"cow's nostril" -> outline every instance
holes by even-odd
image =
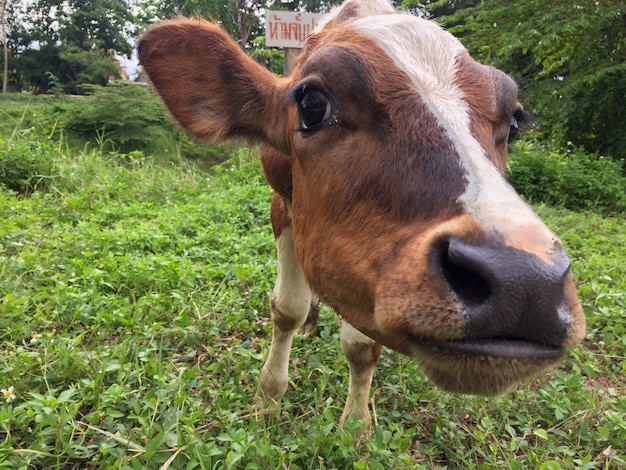
[[[492,294],[492,290],[489,283],[477,268],[477,264],[469,257],[465,257],[462,252],[451,247],[450,241],[446,240],[441,245],[439,249],[439,264],[443,274],[448,283],[451,288],[463,303],[468,306],[473,306],[482,304],[488,301]]]
[[[564,287],[569,271],[569,260],[564,253],[554,255],[551,263],[547,263],[537,256],[524,251],[496,244],[476,244],[451,236],[439,240],[433,251],[434,262],[445,280],[448,289],[453,292],[462,306],[463,316],[467,324],[466,339],[488,339],[501,338],[528,341],[550,346],[559,346],[567,335],[570,319],[562,313],[564,300]]]

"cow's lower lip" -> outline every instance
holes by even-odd
[[[479,356],[506,359],[529,360],[556,360],[562,357],[564,353],[563,349],[526,341],[501,339],[503,340],[493,340],[441,341],[429,341],[429,344],[442,352],[447,352],[453,354],[468,356]]]

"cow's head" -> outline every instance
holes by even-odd
[[[249,58],[219,26],[199,20],[176,19],[149,30],[139,44],[139,57],[155,88],[176,120],[195,137],[208,143],[239,136],[263,142],[262,160],[269,183],[286,201],[291,217],[295,250],[310,286],[351,324],[378,342],[416,358],[427,375],[446,390],[487,395],[500,392],[523,378],[555,365],[584,334],[585,322],[572,279],[569,260],[559,239],[547,228],[505,180],[507,148],[521,114],[516,85],[504,72],[476,63],[457,39],[430,21],[395,12],[385,0],[351,0],[332,13],[327,22],[309,37],[292,76],[280,79]]]

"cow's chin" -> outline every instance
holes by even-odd
[[[489,340],[485,341],[441,341],[421,343],[413,346],[411,354],[416,360],[427,377],[439,387],[449,392],[486,396],[494,396],[508,391],[524,380],[553,369],[562,361],[565,351],[557,348],[551,348],[529,342],[510,340]]]

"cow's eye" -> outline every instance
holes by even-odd
[[[300,130],[305,131],[310,131],[330,122],[333,120],[333,105],[327,96],[321,91],[315,87],[304,85],[296,92],[296,102],[298,107]]]
[[[534,128],[538,123],[536,119],[530,114],[524,110],[520,106],[513,114],[510,119],[510,124],[509,131],[508,142],[511,143],[517,138],[521,130],[525,130],[530,128]]]
[[[519,120],[520,116],[520,111],[516,111],[511,118],[510,122],[510,126],[508,140],[509,143],[513,142],[516,138],[519,132],[520,124]]]

